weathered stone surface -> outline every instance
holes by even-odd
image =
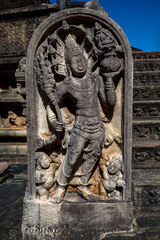
[[[151,88],[151,86],[154,87],[154,86],[159,87],[156,85],[159,85],[160,81],[160,73],[158,72],[146,72],[140,73],[142,72],[136,72],[135,70],[134,75],[134,87],[138,86],[140,87],[144,87],[142,88],[150,86]]]
[[[159,59],[152,60],[146,59],[148,60],[140,60],[134,61],[134,70],[138,72],[149,71],[153,72],[156,71],[160,71],[160,63]]]
[[[0,57],[2,56],[6,56],[7,57],[10,53],[10,56],[25,56],[27,47],[30,39],[35,29],[42,21],[46,17],[41,16],[40,17],[26,18],[20,20],[14,19],[11,21],[5,21],[7,20],[0,21],[1,40],[1,44]]]
[[[150,169],[138,169],[133,171],[133,189],[134,187],[133,195],[133,199],[135,206],[140,206],[141,208],[142,209],[146,207],[148,207],[148,211],[150,209],[151,212],[157,211],[160,207],[160,196],[159,181],[160,183],[159,169],[152,169],[152,173]]]
[[[133,108],[133,119],[136,120],[140,119],[140,121],[143,117],[143,120],[153,120],[157,119],[157,121],[160,117],[160,100],[159,102],[157,101],[146,101],[148,102],[142,101],[136,101],[135,103],[134,101]],[[157,97],[155,93],[154,96],[155,94],[155,98]],[[157,92],[158,94],[158,89]]]
[[[159,240],[159,232],[155,232],[154,230],[152,231],[140,231],[136,232],[133,234],[127,233],[129,234],[115,234],[117,233],[113,234],[107,235],[103,238],[101,239],[104,240],[129,240],[127,239],[134,240],[148,240],[152,239],[155,240]]]
[[[158,82],[157,81],[157,86],[151,85],[153,86],[141,87],[135,87],[133,91],[133,97],[135,101],[151,101],[155,104],[159,104],[160,96],[160,89],[158,84],[160,83]],[[149,85],[149,80],[148,83]]]
[[[140,59],[144,60],[148,60],[153,59],[151,60],[158,59],[160,58],[160,52],[156,51],[149,51],[151,52],[145,51],[140,51],[136,52],[138,51],[133,51],[133,57],[134,61],[140,60]]]
[[[24,215],[23,220],[22,232],[24,233],[24,239],[28,239],[30,236],[32,240],[33,238],[39,236],[40,240],[44,238],[50,239],[63,240],[61,239],[70,240],[75,239],[79,240],[84,239],[103,239],[102,237],[105,233],[119,230],[120,231],[132,230],[132,203],[122,203],[115,202],[109,203],[77,203],[65,202],[58,204],[54,204],[37,201],[26,201],[24,207],[24,211],[28,213]]]
[[[152,168],[150,169],[160,168],[160,150],[159,152],[160,147],[160,143],[158,142],[151,142],[147,143],[145,142],[141,143],[141,141],[138,145],[138,143],[133,145],[133,168],[137,168],[135,169],[142,168],[147,168],[145,169]]]
[[[151,121],[134,121],[133,124],[133,139],[134,143],[136,142],[140,142],[145,140],[149,142],[155,141],[159,141],[160,137],[160,132],[159,125],[160,121],[153,121],[149,120]]]
[[[27,149],[27,145],[24,141],[24,143],[9,142],[11,143],[7,142],[8,143],[4,142],[1,142],[0,145],[0,159],[3,160],[7,159],[10,160],[16,159],[20,159],[20,158],[24,160],[22,161],[26,161]]]
[[[23,207],[23,201],[24,193],[26,185],[26,180],[23,179],[21,174],[21,181],[15,178],[15,179],[11,181],[11,180],[2,184],[0,184],[0,190],[1,194],[0,201],[0,238],[4,240],[6,240],[13,239],[18,240],[22,239],[21,230],[21,226]]]
[[[150,169],[153,178],[155,177],[153,169],[160,168],[159,159],[159,151],[160,147],[159,142],[159,121],[160,117],[159,112],[159,96],[160,72],[158,68],[159,60],[159,52],[133,52],[133,56],[135,64],[134,73],[134,79],[133,102],[133,165],[134,169]],[[149,183],[147,179],[143,178],[141,183],[139,187],[143,185],[143,182]],[[156,183],[159,185],[159,182]],[[136,189],[133,190],[136,191]]]

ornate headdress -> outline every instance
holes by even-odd
[[[69,34],[68,35],[66,38],[65,43],[65,57],[67,62],[70,62],[68,61],[72,58],[71,57],[79,55],[82,55],[83,54],[81,49],[79,45],[77,43],[73,35]]]

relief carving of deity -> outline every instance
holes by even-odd
[[[55,203],[59,203],[64,200],[70,195],[76,196],[76,201],[100,201],[104,201],[112,199],[122,200],[125,183],[123,173],[124,165],[123,160],[122,139],[123,131],[121,126],[122,116],[121,92],[123,87],[121,79],[123,75],[123,54],[121,46],[114,36],[114,34],[97,22],[90,28],[83,25],[73,25],[66,21],[62,21],[61,26],[44,40],[37,50],[35,61],[35,70],[38,88],[37,95],[39,100],[37,104],[37,133],[35,162],[37,198]]]

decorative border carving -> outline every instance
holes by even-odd
[[[160,57],[160,52],[145,52],[142,51],[138,52],[133,52],[133,54],[132,55],[134,60],[145,59],[159,59]]]
[[[26,50],[31,37],[34,31],[38,26],[47,16],[42,16],[38,17],[35,17],[23,19],[15,20],[15,19],[11,21],[1,21],[0,24],[0,30],[1,42],[0,55],[5,55],[5,56],[9,55],[13,55],[13,56],[17,55],[21,55],[26,53]]]
[[[139,101],[154,100],[158,100],[156,101],[160,100],[160,88],[155,87],[155,88],[148,87],[144,88],[144,87],[142,88],[134,88],[133,93],[133,97],[134,101]],[[157,103],[158,105],[158,102]]]
[[[141,187],[135,187],[134,192],[135,190],[134,197],[135,201],[138,205],[151,206],[149,207],[154,206],[156,207],[159,206],[160,200],[160,187],[158,186],[157,186],[151,185],[153,186]]]
[[[134,103],[133,110],[133,119],[137,120],[140,119],[147,119],[149,120],[157,118],[158,120],[160,117],[160,105],[157,101],[157,103],[149,103],[145,102],[147,103]],[[160,99],[160,95],[159,93],[159,97]]]
[[[160,124],[159,122],[153,123],[140,123],[136,122],[138,123],[133,122],[133,140],[137,142],[140,142],[145,140],[150,141],[159,141],[160,139]]]
[[[156,147],[152,147],[146,148],[148,147],[142,147],[138,146],[140,147],[133,147],[132,157],[133,159],[133,166],[137,168],[159,168],[160,166],[160,149],[159,151],[160,146]]]
[[[160,83],[160,73],[149,73],[145,72],[147,73],[134,73],[134,79],[133,77],[134,82],[134,86],[141,86],[141,85],[143,86],[148,85],[146,86],[150,85],[154,85],[152,86],[159,85]]]
[[[134,71],[141,71],[139,72],[146,71],[153,71],[151,72],[156,71],[160,71],[160,62],[159,60],[155,61],[157,60],[152,61],[154,60],[150,61],[152,60],[148,61],[144,61],[145,60],[141,61],[134,61]]]

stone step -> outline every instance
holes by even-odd
[[[160,176],[159,172],[160,170],[158,169],[135,169],[137,170],[133,170],[132,175],[134,187],[135,186],[147,187],[148,185],[151,186],[158,186],[160,189]]]
[[[160,224],[159,226],[160,221],[160,217],[159,210],[160,210],[158,207],[156,212],[149,212],[149,208],[151,208],[152,210],[151,204],[150,204],[147,209],[148,210],[148,214],[144,214],[144,206],[143,208],[137,207],[139,211],[137,211],[136,222],[139,229],[141,229],[141,231],[144,231],[142,235],[141,236],[137,234],[135,240],[159,240],[160,238]],[[141,211],[139,210],[142,209],[142,213],[140,214],[137,213]]]
[[[141,87],[148,86],[159,86],[160,84],[160,72],[148,72],[144,71],[146,72],[134,72],[133,76],[134,74],[133,79],[134,87],[139,86],[143,86]]]
[[[150,125],[155,124],[160,124],[160,119],[158,120],[145,120],[141,119],[143,120],[140,120],[136,121],[138,120],[133,120],[133,125],[141,125],[142,124],[147,125],[152,124]]]
[[[24,158],[26,156],[27,152],[27,143],[23,142],[1,142],[0,145],[0,160],[10,160],[14,158],[14,159],[16,158],[18,159],[19,157]]]
[[[148,101],[146,102],[150,101],[155,100],[159,101],[160,99],[160,85],[158,86],[145,86],[141,87],[135,86],[133,89],[133,100],[136,101]]]
[[[107,234],[102,238],[100,239],[103,240],[152,240],[150,239],[155,240],[159,240],[160,232],[160,231],[152,230],[147,230],[147,231],[143,229],[144,230],[139,229],[141,230],[138,230],[134,233],[122,233],[121,235],[117,233],[115,234]],[[74,239],[77,240],[79,239]],[[139,228],[138,226],[137,228]]]
[[[134,72],[145,72],[143,71],[152,72],[159,72],[160,70],[160,59],[157,59],[153,60],[140,60],[134,61]]]
[[[139,60],[148,60],[146,59],[151,60],[160,59],[160,51],[133,51],[132,53],[133,59],[134,61]]]
[[[160,199],[160,173],[159,175],[160,170],[158,169],[137,169],[132,171],[133,187],[134,191],[133,192],[133,199],[134,205],[137,205],[150,208],[151,210],[152,208],[152,212],[157,212],[155,211],[160,210],[160,203],[159,205]]]
[[[1,128],[0,131],[0,136],[1,140],[3,138],[9,138],[7,137],[12,138],[26,138],[27,136],[27,130],[25,129],[20,129],[14,128],[16,129],[12,128],[11,129],[9,128]]]
[[[133,142],[132,155],[132,161],[133,169],[150,169],[148,168],[155,169],[160,168],[160,141],[146,142],[148,141],[143,141],[139,143]]]
[[[133,102],[133,119],[136,120],[144,120],[142,121],[149,120],[155,120],[155,119],[159,120],[160,118],[160,95],[158,101],[156,100],[136,101]]]
[[[155,141],[144,141],[140,143],[141,142],[137,142],[133,140],[133,150],[135,148],[139,149],[137,148],[158,148],[156,149],[160,150],[160,141],[159,140]]]
[[[12,89],[11,91],[7,90],[3,90],[0,94],[0,103],[11,103],[9,104],[14,103],[24,103],[26,102],[23,97],[19,94],[15,93]]]
[[[138,121],[133,121],[133,127],[132,125],[133,133],[133,142],[150,141],[160,141],[160,120],[154,121],[156,120],[140,120]]]

